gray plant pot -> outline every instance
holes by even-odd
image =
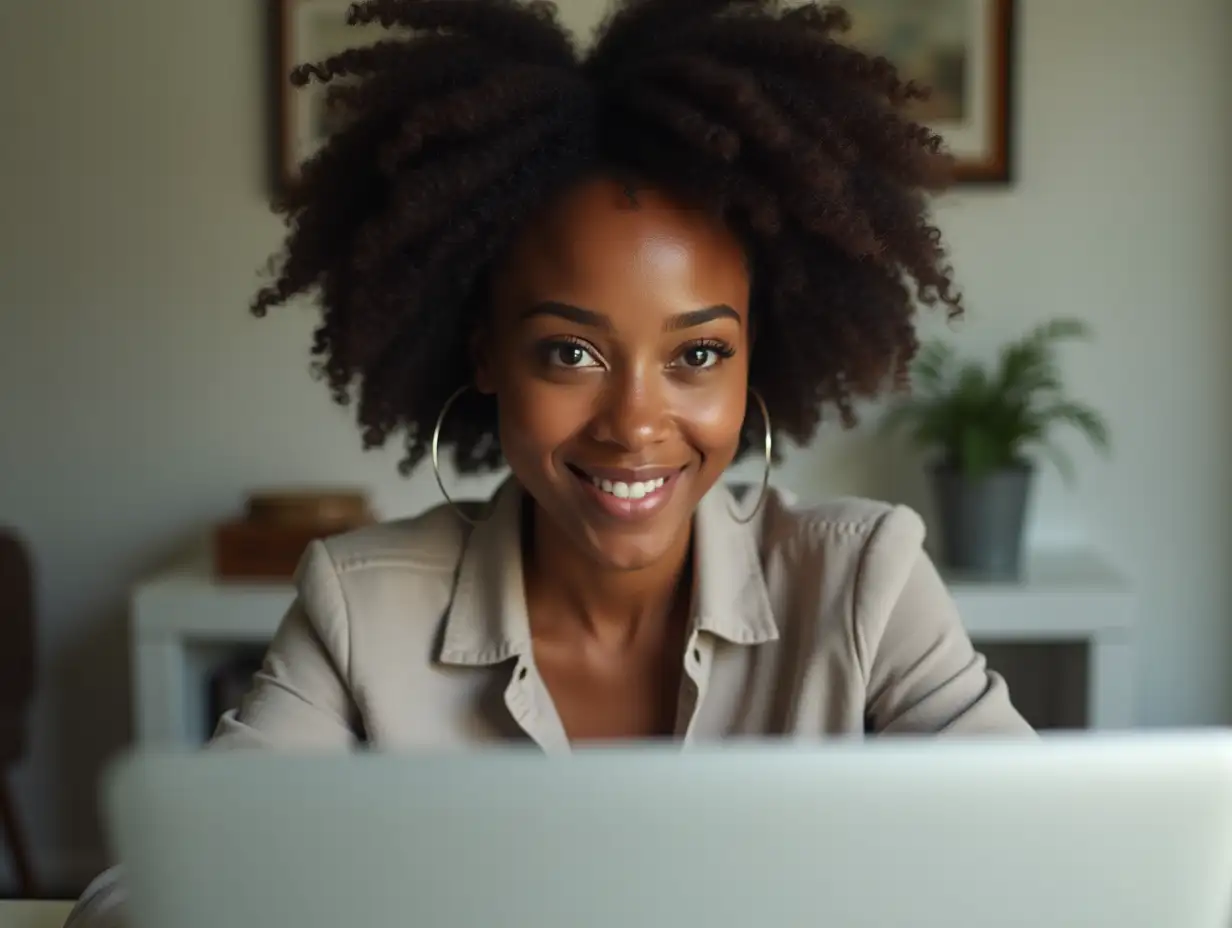
[[[1034,472],[1029,466],[999,471],[980,478],[971,478],[951,467],[937,465],[930,470],[940,530],[942,565],[951,572],[994,580],[1014,580],[1021,576],[1023,539],[1025,519]]]

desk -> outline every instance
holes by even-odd
[[[0,928],[62,928],[75,903],[64,902],[0,901]]]

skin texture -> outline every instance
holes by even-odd
[[[723,226],[656,189],[637,189],[634,199],[616,179],[600,176],[578,185],[529,226],[510,253],[494,286],[491,321],[478,342],[476,387],[497,398],[501,444],[510,467],[534,501],[526,587],[538,663],[570,734],[574,739],[665,735],[672,731],[688,602],[692,514],[699,500],[718,481],[737,453],[746,409],[750,350],[749,277],[740,244]],[[673,473],[666,500],[644,518],[613,517],[597,500],[593,485],[578,473],[647,473]]]

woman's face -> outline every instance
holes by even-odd
[[[748,307],[750,283],[745,257],[737,240],[720,225],[654,191],[639,189],[634,203],[622,184],[602,178],[576,187],[519,237],[494,284],[493,317],[477,346],[477,387],[498,397],[501,448],[516,477],[560,530],[599,564],[618,569],[636,569],[653,563],[688,531],[694,508],[734,459],[746,408],[750,343]]]

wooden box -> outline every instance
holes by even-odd
[[[374,521],[365,494],[349,492],[281,492],[260,493],[249,496],[246,516],[217,525],[213,534],[214,573],[219,579],[283,581],[291,579],[305,550],[312,541],[351,530]]]

